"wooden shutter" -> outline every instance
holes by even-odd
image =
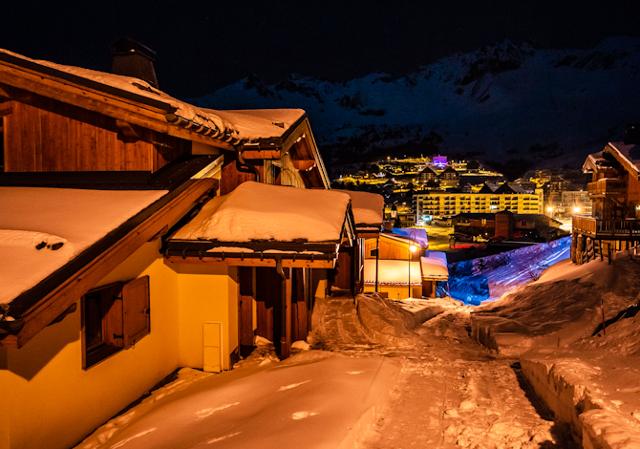
[[[124,337],[124,347],[127,348],[133,345],[143,337],[150,333],[150,301],[149,276],[144,276],[133,280],[125,284],[122,289],[123,309]]]

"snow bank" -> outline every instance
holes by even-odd
[[[608,361],[601,366],[586,354],[577,355],[573,353],[573,357],[554,356],[523,358],[521,364],[523,373],[537,394],[554,413],[557,421],[570,424],[576,440],[582,442],[582,447],[589,449],[634,449],[640,447],[640,401],[637,395],[628,395],[632,391],[638,392],[638,387],[622,389],[611,388],[611,384],[628,368],[626,361],[615,363]],[[638,379],[633,375],[632,379],[626,379],[633,382]]]
[[[445,308],[436,302],[425,300],[413,300],[409,302],[389,300],[375,294],[361,294],[356,297],[356,306],[358,318],[366,335],[376,344],[403,347],[415,345],[417,336],[415,329],[424,322],[443,312]]]
[[[383,196],[379,194],[360,191],[342,190],[335,190],[346,193],[350,195],[352,203],[352,207],[355,223],[357,225],[370,225],[381,226],[383,222],[383,218],[384,200]]]
[[[143,449],[157,447],[180,449],[200,447],[251,448],[277,449],[302,445],[306,448],[344,448],[357,447],[377,419],[389,395],[388,386],[399,373],[398,362],[382,357],[354,358],[306,350],[297,354],[282,362],[263,366],[251,365],[218,375],[206,375],[185,381],[181,375],[175,382],[154,392],[140,404],[100,428],[79,445],[76,449]]]
[[[164,195],[167,191],[111,191],[25,187],[0,187],[0,286],[0,303],[7,303],[24,291],[32,287],[118,226]]]
[[[507,357],[519,357],[523,374],[536,393],[554,413],[556,421],[570,425],[576,439],[586,448],[628,449],[640,447],[640,400],[637,374],[640,370],[640,341],[638,337],[640,285],[640,263],[626,255],[617,255],[612,264],[595,260],[580,266],[565,262],[557,264],[542,275],[539,280],[493,303],[476,308],[471,314],[472,334],[477,340]]]
[[[174,239],[195,240],[211,240],[225,242],[275,241],[289,242],[294,241],[322,242],[339,240],[345,219],[347,207],[350,200],[349,196],[341,192],[270,185],[250,181],[241,184],[229,194],[213,200],[200,211],[193,220],[174,235]]]
[[[535,347],[563,347],[578,343],[586,346],[603,320],[603,304],[605,320],[613,319],[621,311],[636,303],[640,288],[640,283],[628,281],[640,277],[640,265],[629,259],[619,258],[610,265],[606,262],[594,261],[579,267],[568,263],[563,263],[549,269],[543,278],[500,300],[477,308],[471,315],[472,335],[480,342],[504,355],[517,356]],[[626,331],[618,327],[619,340],[625,340],[632,328],[626,323]],[[633,337],[626,344],[630,351],[636,351],[640,345]],[[617,340],[611,346],[622,342]]]

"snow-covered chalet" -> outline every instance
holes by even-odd
[[[339,270],[348,271],[350,284],[357,283],[361,270],[350,195],[332,190],[305,112],[297,109],[220,111],[200,108],[176,99],[158,89],[151,50],[133,41],[119,41],[114,54],[114,74],[36,60],[0,49],[0,325],[0,448],[65,448],[73,445],[181,366],[216,371],[225,370],[253,346],[255,334],[271,340],[282,357],[288,356],[292,342],[307,337],[314,298],[325,294],[336,274],[338,254],[346,254]]]
[[[610,260],[615,252],[635,247],[640,243],[640,145],[630,142],[610,142],[599,152],[588,155],[583,165],[583,171],[591,173],[592,179],[587,188],[592,204],[592,216],[573,215],[571,257],[574,263],[581,264],[595,258]]]

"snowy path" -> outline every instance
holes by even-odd
[[[450,307],[446,312],[430,320],[416,330],[415,345],[409,348],[390,348],[385,345],[375,345],[370,342],[359,351],[361,356],[392,355],[401,360],[402,366],[400,375],[391,386],[391,398],[366,443],[364,449],[455,448],[484,449],[565,448],[567,439],[563,433],[564,429],[558,428],[547,411],[538,404],[521,381],[518,367],[510,360],[496,359],[468,336],[469,317],[467,308]],[[321,334],[331,343],[326,346],[334,350],[354,354],[354,348],[352,344],[341,345],[340,341],[351,342],[363,333],[361,329],[350,334],[346,329],[358,329],[359,321],[352,302],[341,299],[334,299],[326,303],[327,308],[317,322],[322,325]]]
[[[203,375],[180,390],[167,394],[162,388],[140,405],[103,426],[76,449],[126,449],[267,448],[280,449],[284,447],[325,448],[352,447],[365,429],[375,420],[376,412],[387,395],[387,387],[398,374],[399,367],[395,360],[380,357],[352,358],[326,352],[313,351],[299,354],[284,362],[266,367],[252,366],[241,368],[219,375]],[[168,386],[177,389],[176,382]]]
[[[509,361],[495,359],[470,340],[465,330],[466,318],[455,312],[435,318],[419,331],[424,344],[415,354],[404,359],[401,377],[392,394],[393,399],[384,415],[385,419],[377,422],[376,435],[368,444],[367,449],[452,448],[486,449],[553,448],[568,447],[557,442],[565,439],[546,410],[531,402],[528,391],[521,386],[518,369]]]
[[[316,331],[316,336],[320,339],[322,348],[329,351],[348,352],[370,350],[380,348],[366,334],[359,321],[356,311],[353,298],[346,296],[340,296],[331,298],[317,300],[314,316],[315,321],[313,327]]]

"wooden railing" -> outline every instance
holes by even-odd
[[[576,215],[572,217],[572,228],[574,233],[578,233],[593,237],[609,238],[640,238],[640,220],[632,218],[627,219],[607,220],[599,219],[592,217]]]
[[[604,178],[587,184],[587,188],[588,192],[592,195],[601,195],[616,194],[620,194],[625,192],[625,186],[624,181],[620,179],[610,178]]]
[[[572,218],[572,229],[574,233],[578,233],[590,235],[595,235],[597,228],[597,223],[596,218],[587,216],[574,215]]]

